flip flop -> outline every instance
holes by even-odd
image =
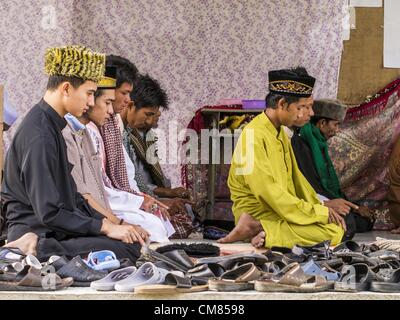
[[[115,284],[120,281],[125,279],[137,271],[137,267],[132,266],[121,269],[115,270],[108,274],[107,276],[102,279],[91,282],[90,287],[98,291],[111,291],[115,289]]]

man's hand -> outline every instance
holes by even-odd
[[[186,210],[185,204],[193,204],[191,201],[178,198],[173,198],[175,199],[163,199],[163,203],[168,206],[169,209],[168,210],[171,214],[186,213],[187,213],[187,208]]]
[[[144,195],[143,194],[144,200],[140,209],[141,209],[147,212],[151,212],[151,211],[153,207],[156,203],[156,200],[152,197],[148,195]]]
[[[358,210],[359,208],[358,206],[346,200],[342,199],[332,199],[334,200],[330,200],[324,201],[324,205],[332,209],[337,213],[343,216],[345,216],[349,213],[351,209]]]
[[[156,215],[160,215],[165,220],[170,219],[169,208],[167,205],[156,199],[146,194],[144,194],[144,200],[142,204],[141,209],[145,211]]]
[[[149,233],[142,228],[138,226],[130,225],[116,225],[112,223],[106,219],[103,219],[103,225],[102,223],[101,233],[112,239],[119,240],[125,243],[131,244],[137,242],[138,242],[142,245],[145,245],[145,242],[149,236]]]
[[[171,189],[171,197],[174,198],[180,198],[185,199],[189,198],[189,193],[186,189],[182,187],[177,187],[179,188],[175,188]]]
[[[140,226],[138,225],[131,225],[139,236],[141,237],[138,239],[141,245],[143,245],[147,242],[148,242],[150,235],[150,233]]]
[[[336,224],[340,226],[345,230],[343,231],[347,231],[347,228],[344,220],[343,217],[336,212],[335,211],[334,209],[328,207],[329,211],[329,215],[328,222]]]
[[[374,211],[371,209],[365,206],[360,206],[358,210],[355,210],[359,215],[370,220],[371,222],[374,218]]]

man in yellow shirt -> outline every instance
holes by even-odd
[[[346,226],[343,218],[332,209],[325,206],[319,200],[315,191],[302,174],[298,168],[291,144],[282,126],[291,127],[298,118],[302,116],[303,109],[313,102],[312,92],[315,81],[304,68],[300,67],[294,69],[269,71],[269,93],[266,98],[267,109],[255,118],[244,128],[234,152],[228,180],[228,185],[230,189],[236,226],[227,237],[220,239],[221,243],[252,239],[252,244],[256,247],[269,247],[277,246],[290,248],[297,244],[305,246],[313,245],[326,240],[331,240],[331,244],[335,245],[341,242]]]

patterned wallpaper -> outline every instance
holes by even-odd
[[[46,79],[43,70],[43,53],[48,46],[72,43],[87,45],[93,49],[124,56],[133,61],[141,72],[145,72],[158,79],[166,88],[171,101],[170,110],[165,112],[161,118],[160,129],[168,129],[168,125],[176,123],[178,130],[185,127],[200,106],[215,103],[222,98],[242,98],[263,99],[266,92],[268,70],[299,65],[304,65],[317,80],[315,97],[336,97],[338,76],[342,46],[341,35],[344,0],[210,0],[176,1],[158,0],[151,1],[141,0],[118,1],[114,0],[24,0],[0,1],[0,43],[7,43],[0,51],[0,83],[4,83],[11,102],[22,115],[43,95]],[[175,163],[163,166],[174,185],[180,181],[179,168]],[[6,139],[13,135],[11,130]],[[170,156],[167,161],[175,161]]]

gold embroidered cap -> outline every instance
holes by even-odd
[[[47,48],[45,56],[45,71],[48,76],[58,75],[81,78],[85,80],[89,80],[97,82],[104,76],[105,68],[105,54],[95,52],[88,48],[81,46],[67,46],[63,47]]]
[[[269,91],[275,93],[292,96],[303,97],[308,97],[312,95],[314,85],[316,80],[314,77],[307,75],[299,75],[290,70],[285,69],[283,70],[273,70],[268,73],[269,79]]]
[[[112,89],[116,88],[116,78],[117,68],[115,67],[110,66],[106,66],[105,74],[100,80],[97,84],[98,85],[98,89]]]

